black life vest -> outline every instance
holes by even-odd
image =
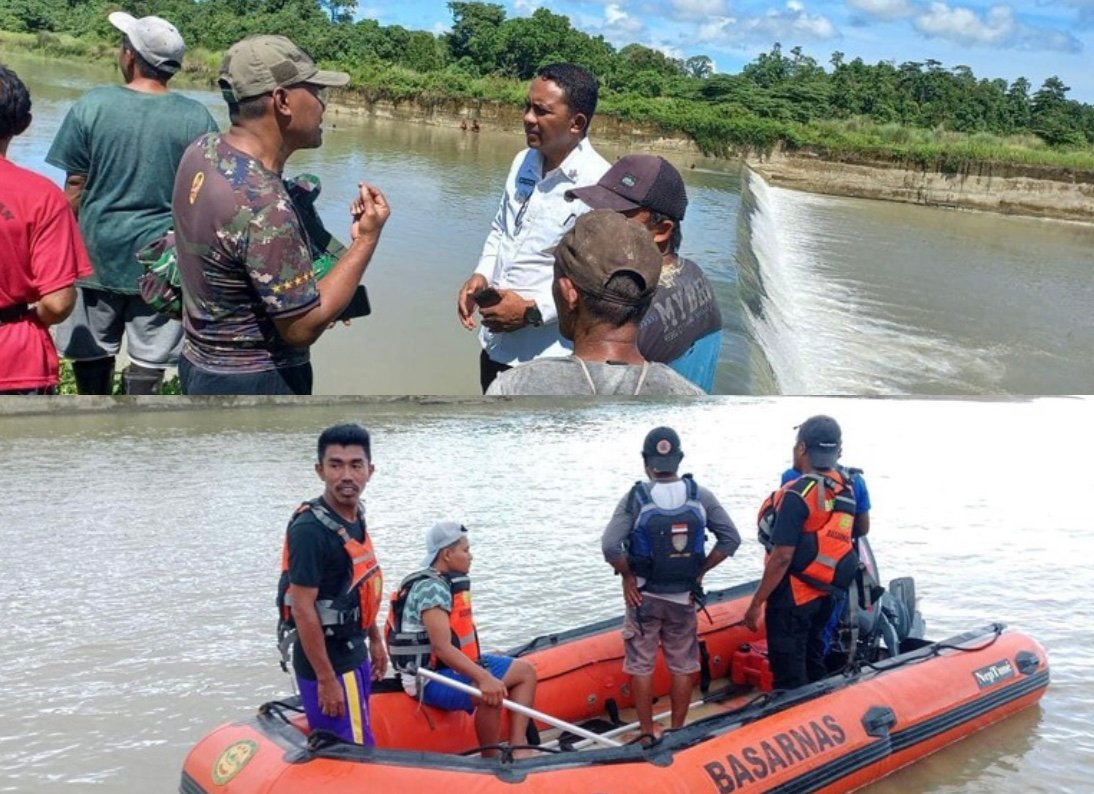
[[[670,594],[690,592],[694,590],[706,556],[704,551],[706,520],[705,510],[698,498],[698,487],[690,475],[686,474],[680,479],[685,483],[686,499],[680,507],[669,509],[659,507],[653,502],[648,482],[637,481],[631,492],[636,510],[634,525],[628,540],[628,562],[633,572],[646,580],[642,589],[654,593]]]

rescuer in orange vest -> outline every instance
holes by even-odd
[[[842,442],[839,424],[829,416],[817,415],[800,424],[793,452],[794,468],[803,475],[783,486],[774,496],[775,517],[771,534],[771,549],[766,560],[762,579],[743,620],[750,629],[758,630],[761,607],[764,611],[770,665],[776,689],[792,689],[822,678],[827,674],[825,663],[825,627],[832,610],[834,594],[845,591],[852,582],[859,564],[852,540],[856,508],[853,484],[837,467]]]
[[[358,424],[344,424],[326,428],[319,437],[316,472],[325,485],[323,496],[299,506],[286,531],[278,604],[281,609],[280,642],[284,655],[292,645],[292,663],[310,728],[327,730],[357,744],[374,745],[367,708],[372,681],[384,677],[389,659],[376,620],[383,594],[382,574],[367,529],[361,495],[374,470],[368,432]]]

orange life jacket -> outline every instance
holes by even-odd
[[[404,627],[405,607],[411,590],[416,583],[428,578],[444,581],[452,596],[452,608],[448,616],[452,644],[477,664],[480,659],[480,649],[471,604],[470,579],[466,574],[440,573],[432,569],[425,569],[409,575],[391,595],[390,607],[385,627],[385,638],[392,667],[401,672],[413,673],[418,667],[424,666],[435,670],[440,664],[429,641],[428,632],[423,628],[418,631],[406,631]]]
[[[367,631],[375,622],[383,598],[383,576],[366,528],[363,542],[354,539],[318,498],[302,504],[294,513],[290,525],[302,514],[309,510],[320,524],[337,534],[351,563],[351,575],[344,592],[335,598],[316,601],[316,609],[326,637],[335,637],[356,633],[361,629]],[[289,558],[288,531],[286,529],[277,602],[280,613],[278,632],[284,662],[288,648],[296,638],[295,623],[292,613],[293,597],[289,576]],[[364,527],[363,510],[358,506],[358,517]]]
[[[771,497],[776,514],[787,492],[793,491],[801,496],[809,511],[802,527],[802,533],[790,567],[790,584],[795,604],[801,605],[832,592],[849,588],[858,566],[853,540],[853,527],[856,507],[851,479],[838,469],[807,473],[781,488]],[[768,506],[765,501],[765,507],[761,507],[761,518]]]

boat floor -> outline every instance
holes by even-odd
[[[728,678],[713,679],[705,695],[697,686],[693,688],[685,725],[709,717],[725,713],[741,707],[758,694],[754,688],[733,685]],[[633,728],[625,732],[612,734],[612,738],[623,744],[639,741],[642,737],[637,725],[637,713],[634,707],[619,709],[618,718],[622,725],[635,724]],[[653,711],[656,723],[666,730],[670,727],[670,700],[668,694],[654,698]],[[595,733],[603,733],[611,726],[608,713],[604,712],[596,718],[575,724]],[[554,728],[540,729],[540,744],[553,747],[564,732]],[[579,739],[571,734],[566,734],[576,750],[603,748],[603,745]]]

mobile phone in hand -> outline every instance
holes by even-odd
[[[480,308],[484,308],[496,305],[502,300],[502,296],[498,290],[492,287],[486,287],[472,294],[472,299]]]
[[[356,289],[350,302],[337,319],[341,321],[369,315],[371,311],[370,304],[367,291],[364,285],[359,284]]]

